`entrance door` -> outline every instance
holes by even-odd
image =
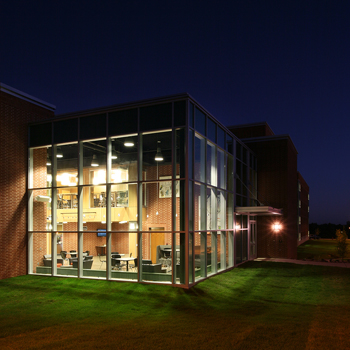
[[[164,245],[164,231],[164,227],[150,227],[149,229],[151,232],[150,236],[150,241],[151,259],[153,264],[155,264],[157,261],[157,246],[162,245]]]
[[[256,223],[255,221],[250,221],[250,259],[256,259],[257,257],[257,249],[256,244],[257,240]]]

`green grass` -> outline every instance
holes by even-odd
[[[350,269],[268,262],[249,262],[229,272],[213,277],[188,290],[161,285],[149,285],[89,280],[84,279],[23,276],[0,281],[0,349],[45,349],[49,348],[70,349],[257,349],[349,349],[348,325],[350,321]]]
[[[338,258],[337,250],[336,245],[337,244],[336,240],[324,239],[320,239],[316,240],[309,240],[299,246],[297,254],[298,259],[312,259],[317,260],[334,258]],[[348,240],[348,252],[345,258],[350,259],[350,240]]]

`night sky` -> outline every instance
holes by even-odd
[[[13,0],[0,2],[0,82],[8,85],[55,105],[57,114],[178,93],[187,92],[223,124],[230,125],[267,121],[275,134],[289,134],[298,150],[298,168],[310,187],[310,222],[344,224],[350,219],[349,163],[350,105],[350,0],[238,1],[132,1],[67,1]]]

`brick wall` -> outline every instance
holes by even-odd
[[[47,168],[46,164],[47,156],[47,148],[33,149],[33,187],[38,188],[42,188],[47,186]],[[33,194],[34,199],[33,202],[33,231],[43,231],[47,230],[48,202],[40,202],[35,200],[36,196],[40,195],[47,196],[47,190],[35,190]],[[43,255],[51,254],[50,246],[48,246],[48,242],[51,242],[51,233],[33,233],[33,267],[34,271],[30,271],[34,273],[36,266],[43,266]]]
[[[255,142],[246,142],[257,156],[258,162],[258,198],[263,204],[283,209],[283,217],[277,217],[270,216],[264,217],[258,217],[257,224],[258,257],[265,257],[296,258],[298,230],[297,222],[298,218],[297,207],[298,200],[297,183],[297,153],[292,143],[289,138],[284,138],[267,141]],[[271,228],[274,221],[281,221],[283,228],[281,232],[277,233],[273,232]]]
[[[228,127],[230,131],[240,139],[256,137],[269,136],[275,135],[267,123],[260,123],[262,124],[257,124],[241,126],[236,126]]]
[[[0,176],[0,188],[2,196],[1,203],[0,228],[0,244],[1,260],[0,279],[27,274],[27,196],[26,192],[27,176],[27,167],[28,123],[47,119],[53,117],[54,113],[41,107],[8,94],[0,90],[0,147],[1,151],[0,156],[1,169]]]
[[[146,184],[146,196],[147,200],[146,205],[146,217],[143,218],[142,231],[148,231],[152,227],[163,227],[165,231],[172,231],[172,198],[159,198],[159,184],[155,182]],[[151,233],[144,233],[142,238],[142,255],[144,259],[150,259],[151,257],[150,243],[151,237]],[[172,172],[172,165],[158,165],[158,178],[164,176],[171,176]],[[151,166],[147,168],[147,179],[157,179],[157,166]],[[164,244],[168,244],[171,245],[171,233],[164,233]],[[177,198],[177,211],[179,214],[179,202],[180,198]],[[180,218],[178,214],[177,220],[178,222]]]

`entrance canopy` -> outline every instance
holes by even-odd
[[[235,213],[238,214],[255,215],[259,216],[270,215],[283,215],[282,210],[283,209],[279,209],[268,206],[253,206],[251,207],[236,207],[235,209]]]

